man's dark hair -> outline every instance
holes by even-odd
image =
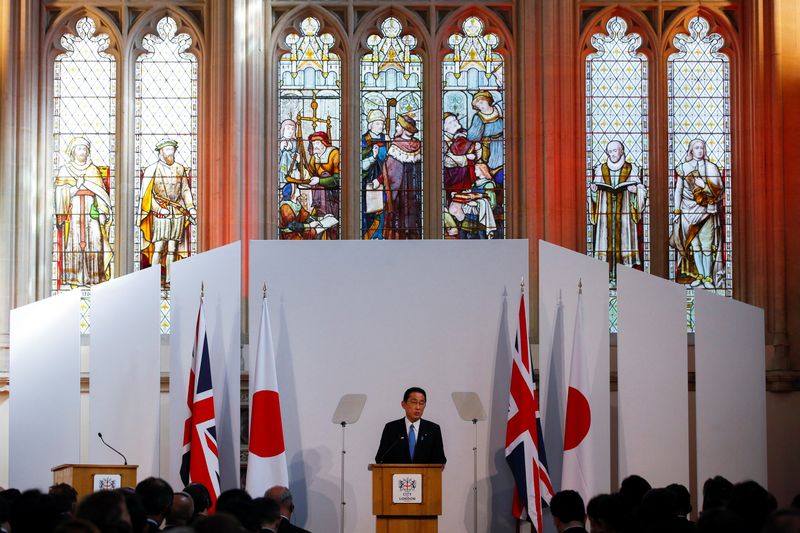
[[[743,520],[745,528],[749,531],[760,531],[766,521],[767,517],[777,508],[777,502],[773,495],[756,482],[751,480],[736,484],[731,491],[729,500],[727,506],[728,509],[736,514]]]
[[[8,502],[4,498],[0,497],[0,524],[9,521],[10,513],[10,506]]]
[[[53,497],[55,504],[63,515],[71,515],[74,511],[75,506],[77,505],[78,493],[73,487],[65,483],[59,483],[49,487],[49,494]]]
[[[786,508],[775,512],[769,517],[763,529],[763,533],[796,533],[800,532],[800,509],[790,508]]]
[[[703,511],[719,507],[723,507],[727,504],[733,485],[730,481],[719,475],[712,478],[708,478],[704,483],[703,488],[703,502],[702,509]]]
[[[133,532],[141,532],[147,523],[147,515],[140,498],[136,493],[135,490],[129,487],[125,487],[118,490],[123,496],[131,521]]]
[[[619,532],[625,530],[626,526],[626,509],[621,497],[618,493],[613,494],[601,494],[596,496],[589,500],[586,511],[590,520],[601,526],[607,531]]]
[[[121,491],[109,491],[101,490],[88,495],[79,503],[76,513],[76,518],[85,519],[93,524],[103,533],[127,533],[131,531],[131,525],[123,520],[123,507],[125,504],[125,499]]]
[[[649,482],[641,476],[633,474],[627,477],[621,482],[619,493],[624,503],[628,507],[629,512],[637,508],[645,494],[652,488]]]
[[[173,490],[169,484],[163,479],[155,477],[148,477],[136,485],[135,493],[139,497],[147,515],[150,516],[165,515],[168,511],[172,503],[173,495]]]
[[[14,488],[11,488],[0,491],[0,496],[7,501],[9,505],[13,505],[14,501],[21,495],[21,490]]]
[[[54,531],[54,533],[99,533],[99,529],[90,522],[82,519],[71,519],[59,525]]]
[[[17,533],[37,533],[43,531],[51,531],[61,521],[62,517],[58,511],[52,497],[47,494],[42,494],[38,489],[24,491],[11,505],[9,520],[11,530]]]
[[[550,509],[552,516],[558,518],[562,523],[566,523],[575,521],[583,523],[585,522],[586,515],[584,503],[579,493],[572,490],[564,490],[555,494],[552,498],[550,504]]]
[[[265,497],[260,497],[253,500],[253,504],[261,526],[265,523],[273,524],[281,518],[279,504],[273,500]]]
[[[403,399],[404,402],[407,402],[411,394],[416,392],[422,394],[425,399],[427,399],[427,396],[425,390],[419,387],[410,387],[405,391]]]
[[[666,489],[674,494],[677,500],[677,512],[681,515],[687,516],[692,512],[691,496],[689,491],[683,484],[674,483],[667,486]]]
[[[638,511],[638,521],[642,530],[652,529],[669,524],[677,518],[677,511],[678,507],[676,495],[663,487],[649,490],[642,498]]]
[[[224,512],[216,512],[215,514],[207,517],[203,517],[193,525],[194,529],[197,533],[241,533],[241,527],[236,518]]]
[[[211,502],[210,494],[207,488],[200,483],[193,482],[186,486],[183,491],[184,492],[190,495],[194,503],[194,517],[210,508]]]
[[[800,493],[798,493],[798,494],[794,496],[793,501],[792,499],[791,507],[795,509],[800,509]]]
[[[697,529],[698,533],[746,533],[741,520],[737,515],[722,507],[717,507],[702,511],[697,522]]]
[[[230,489],[221,493],[217,500],[215,508],[216,512],[226,513],[235,517],[244,528],[248,531],[260,531],[260,523],[254,506],[252,497],[243,489]]]

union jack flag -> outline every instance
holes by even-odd
[[[218,451],[216,433],[215,411],[209,351],[203,302],[201,298],[196,327],[196,331],[192,355],[192,367],[190,373],[187,403],[188,412],[184,427],[183,454],[180,472],[181,478],[185,485],[194,482],[202,483],[209,491],[213,507],[220,492]]]
[[[519,316],[511,373],[505,455],[515,481],[515,486],[512,513],[518,519],[528,519],[537,532],[542,532],[542,502],[548,504],[554,492],[548,472],[541,426],[538,398],[528,346],[527,322],[524,295],[520,299]]]

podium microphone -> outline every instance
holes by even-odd
[[[383,464],[386,457],[393,448],[400,442],[404,440],[405,440],[405,436],[400,435],[387,449],[386,449],[377,462],[379,464]]]
[[[124,465],[128,465],[126,457],[120,452],[111,446],[104,440],[101,432],[98,432],[98,436],[103,444],[110,449],[122,457],[124,462]]]

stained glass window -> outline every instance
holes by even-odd
[[[281,56],[278,67],[278,183],[280,240],[339,239],[340,203],[341,85],[341,60],[332,50],[335,43],[334,37],[328,33],[320,33],[321,25],[317,18],[309,17],[300,22],[300,34],[292,33],[285,38],[286,53]]]
[[[587,254],[609,264],[610,286],[609,314],[611,332],[617,331],[616,270],[618,264],[646,271],[650,269],[649,211],[648,200],[649,173],[648,166],[648,64],[646,56],[639,52],[642,41],[638,33],[627,34],[627,23],[621,17],[613,17],[606,23],[607,34],[599,33],[592,36],[592,45],[596,51],[588,55],[586,61],[586,126]]]
[[[732,259],[730,69],[729,57],[720,52],[725,42],[720,34],[709,34],[710,25],[706,19],[697,15],[688,24],[689,34],[677,34],[673,42],[678,51],[669,56],[667,64],[668,96],[668,143],[670,222],[669,277],[687,286],[688,328],[694,330],[694,289],[703,288],[724,296],[732,297]]]
[[[422,237],[422,137],[423,133],[422,114],[422,59],[412,52],[416,46],[416,38],[411,35],[401,35],[403,29],[399,19],[389,17],[380,24],[381,35],[370,35],[366,42],[371,51],[362,56],[360,69],[361,111],[360,115],[361,147],[361,235],[363,239],[418,239]]]
[[[65,51],[56,57],[54,64],[53,131],[53,155],[52,159],[54,207],[52,273],[52,293],[56,293],[77,288],[83,288],[81,308],[81,329],[88,333],[89,286],[108,280],[114,275],[113,251],[115,239],[115,175],[116,63],[114,57],[104,52],[109,46],[109,35],[96,33],[96,23],[90,18],[82,18],[76,23],[76,35],[68,33],[62,36],[61,44]]]
[[[446,54],[442,65],[443,155],[442,184],[443,234],[446,239],[470,239],[505,238],[505,134],[506,107],[503,57],[495,51],[500,42],[497,35],[485,32],[485,23],[479,17],[468,17],[462,25],[463,32],[451,35],[447,41],[451,52]]]
[[[162,271],[161,332],[169,332],[169,285],[171,264],[197,252],[197,114],[198,68],[195,56],[187,52],[192,43],[190,35],[178,34],[176,21],[170,17],[164,17],[157,23],[157,34],[144,36],[143,46],[146,52],[137,58],[135,69],[135,133],[134,222],[134,270],[158,264]]]

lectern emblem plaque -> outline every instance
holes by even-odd
[[[393,503],[407,504],[412,503],[422,503],[422,474],[395,474],[392,479],[393,483]]]

